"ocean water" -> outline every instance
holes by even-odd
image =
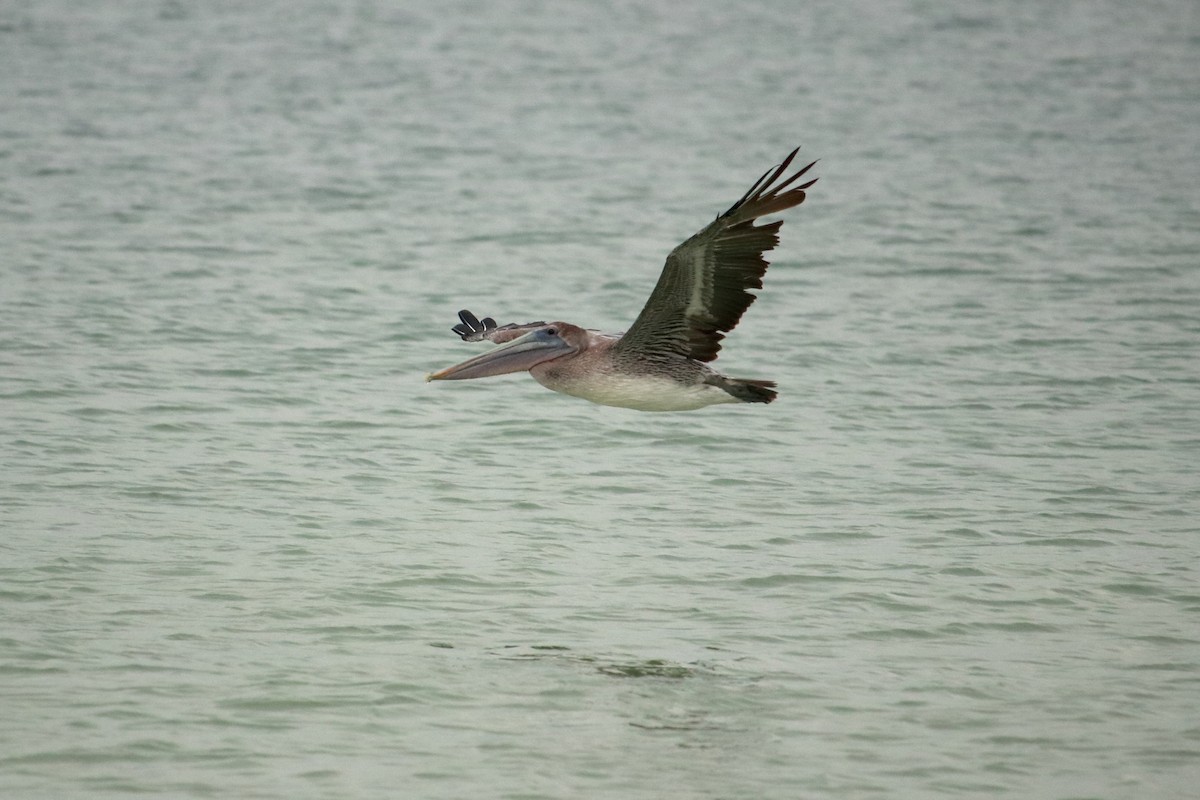
[[[1027,2],[587,3],[78,2],[17,0],[0,5],[0,796],[16,798],[1185,798],[1200,780],[1200,14],[1192,0]],[[764,290],[716,362],[727,374],[778,380],[778,402],[663,415],[600,407],[546,391],[526,376],[426,385],[423,375],[479,352],[449,332],[460,307],[507,322],[549,318],[620,331],[635,317],[670,248],[711,219],[794,146],[821,162],[807,204],[788,213]]]

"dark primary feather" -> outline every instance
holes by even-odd
[[[492,318],[486,317],[481,321],[468,310],[463,309],[458,312],[460,324],[453,326],[452,330],[456,333],[465,341],[480,341],[486,336],[487,332],[496,328],[497,324]]]
[[[764,173],[744,195],[713,222],[671,251],[656,286],[635,322],[613,350],[624,357],[689,358],[706,362],[716,359],[724,333],[732,330],[756,297],[749,290],[762,288],[762,278],[769,264],[762,255],[776,246],[782,220],[759,226],[753,224],[759,217],[800,205],[814,180],[791,186],[817,162],[812,162],[783,181],[776,183],[798,154],[798,147],[779,165]]]
[[[545,321],[540,321],[522,324],[510,323],[499,327],[493,318],[486,317],[481,320],[468,310],[464,309],[458,312],[460,324],[453,326],[452,330],[464,340],[473,342],[487,340],[497,344],[512,340],[529,331],[546,325]]]

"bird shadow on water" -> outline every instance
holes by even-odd
[[[571,648],[559,645],[504,645],[489,652],[503,661],[550,665],[582,675],[601,675],[600,683],[573,682],[577,691],[601,692],[629,727],[650,733],[683,736],[678,743],[681,747],[707,748],[731,735],[741,738],[750,730],[726,710],[720,708],[721,687],[729,688],[721,673],[711,665],[701,662],[684,663],[660,658],[632,659],[608,658],[574,652]],[[631,680],[639,681],[637,691],[630,692],[620,689],[618,684]]]
[[[649,678],[679,680],[695,677],[709,670],[702,664],[683,664],[661,659],[651,659],[627,661],[608,660],[593,656],[574,653],[569,647],[558,645],[506,645],[493,654],[508,661],[550,661],[578,667],[590,668],[603,675],[621,678]]]

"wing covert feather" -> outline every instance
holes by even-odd
[[[755,226],[757,218],[801,205],[815,179],[793,186],[816,162],[808,164],[782,182],[777,183],[799,151],[798,147],[778,166],[766,171],[739,200],[702,230],[675,248],[668,256],[659,280],[634,324],[614,348],[614,355],[665,360],[688,358],[706,362],[716,359],[724,334],[733,329],[756,297],[749,290],[762,288],[762,278],[769,264],[762,255],[777,246],[782,220]]]

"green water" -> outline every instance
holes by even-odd
[[[0,8],[0,733],[0,793],[6,797],[439,798],[1184,798],[1200,778],[1200,482],[1200,206],[1198,199],[1200,20],[1192,2],[810,3],[585,4],[77,3],[40,0]],[[428,386],[423,375],[479,352],[449,332],[460,307],[507,322],[550,318],[619,331],[635,317],[669,249],[734,201],[756,176],[798,144],[821,164],[807,204],[788,214],[763,294],[721,352],[724,372],[778,381],[778,402],[659,416],[596,406],[546,391],[526,376]]]

